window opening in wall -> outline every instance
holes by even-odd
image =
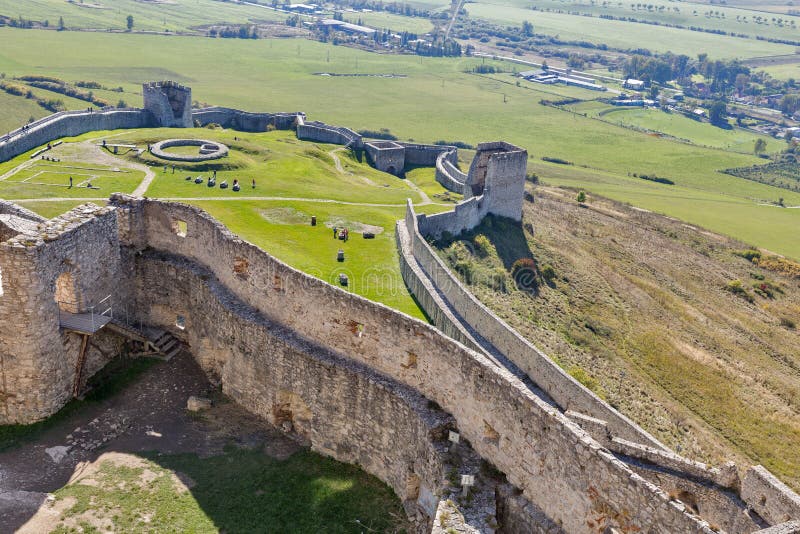
[[[188,226],[186,222],[178,219],[173,219],[172,224],[172,228],[176,235],[180,237],[187,237]]]
[[[177,315],[175,325],[178,329],[183,330],[185,330],[186,326],[185,325],[185,317],[181,315]]]
[[[245,278],[249,275],[249,263],[247,259],[239,257],[235,257],[233,265],[233,270],[236,275],[240,277]]]
[[[54,298],[60,309],[63,311],[71,313],[79,313],[79,299],[76,291],[73,277],[71,272],[64,272],[56,279],[55,286],[55,293]]]

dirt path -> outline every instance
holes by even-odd
[[[264,447],[266,454],[283,459],[300,447],[267,423],[249,414],[232,402],[219,402],[199,416],[186,412],[186,402],[190,395],[215,395],[213,388],[190,354],[182,353],[168,362],[158,362],[145,371],[124,389],[106,400],[96,403],[88,403],[48,429],[32,442],[0,453],[0,532],[47,532],[54,527],[49,493],[96,470],[101,458],[114,457],[123,461],[137,462],[141,452],[156,451],[166,454],[195,453],[203,457],[221,454],[225,446],[232,442],[248,447]]]

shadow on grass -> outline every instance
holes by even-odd
[[[169,470],[189,477],[194,483],[191,496],[216,529],[229,533],[273,532],[318,533],[398,532],[403,524],[404,511],[399,501],[388,486],[354,466],[338,462],[307,450],[300,451],[283,461],[270,457],[258,450],[243,450],[230,446],[223,455],[205,458],[192,454],[170,455],[147,454],[146,458]]]
[[[123,389],[154,364],[157,360],[142,358],[135,359],[121,358],[111,362],[89,382],[89,391],[82,400],[73,399],[55,414],[39,422],[23,425],[0,425],[0,452],[34,441],[50,428],[70,418],[88,404],[101,402],[113,396]]]

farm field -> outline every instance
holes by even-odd
[[[344,12],[344,19],[355,24],[360,18],[362,23],[371,27],[383,29],[390,29],[396,32],[401,32],[405,31],[420,35],[429,32],[433,29],[433,25],[429,19],[420,17],[407,17],[384,12],[374,12],[358,13]]]
[[[479,3],[503,5],[526,9],[535,8],[532,21],[534,25],[539,12],[556,12],[561,11],[576,17],[588,14],[598,17],[602,15],[629,18],[638,20],[724,31],[736,34],[745,34],[752,38],[759,36],[770,38],[796,40],[800,38],[800,28],[795,27],[800,19],[790,16],[776,17],[774,13],[760,11],[758,7],[743,9],[717,3],[712,5],[690,2],[678,2],[667,0],[655,0],[646,4],[632,4],[628,2],[599,2],[593,3],[582,0],[535,0],[531,2],[524,0],[483,0]]]
[[[674,28],[661,27],[615,20],[577,16],[561,13],[534,11],[523,8],[487,3],[466,4],[470,17],[479,18],[505,24],[519,25],[526,20],[531,21],[537,34],[557,35],[563,40],[586,41],[624,49],[636,48],[636,43],[646,43],[650,50],[660,52],[671,52],[695,57],[699,53],[704,52],[717,59],[749,58],[753,57],[790,54],[794,52],[793,46],[750,39],[738,38]]]
[[[57,28],[60,16],[64,18],[64,24],[67,29],[95,29],[124,31],[126,27],[128,14],[134,16],[134,29],[148,31],[191,32],[195,27],[206,24],[218,24],[222,23],[241,24],[267,20],[285,20],[286,15],[255,6],[208,0],[173,0],[169,2],[153,2],[143,3],[136,0],[96,0],[84,2],[66,2],[62,0],[27,0],[23,3],[16,0],[0,0],[0,13],[15,18],[22,17],[29,20],[48,21],[51,28]]]
[[[515,87],[510,78],[496,79],[463,73],[484,61],[471,58],[450,59],[379,55],[302,40],[269,40],[247,41],[137,35],[110,35],[70,32],[29,32],[2,28],[0,38],[7,45],[0,52],[0,71],[11,75],[46,74],[70,80],[94,80],[111,87],[123,84],[131,90],[137,81],[167,78],[190,84],[196,100],[250,110],[278,111],[305,110],[310,118],[357,129],[387,129],[400,138],[425,142],[458,140],[472,144],[493,139],[504,139],[529,149],[532,164],[544,156],[561,158],[593,172],[562,175],[547,165],[539,176],[551,183],[586,189],[686,220],[794,257],[800,257],[800,239],[794,231],[786,231],[800,221],[800,210],[779,210],[758,205],[783,197],[788,206],[800,205],[799,194],[721,174],[719,170],[757,164],[763,161],[750,155],[689,145],[658,138],[538,104],[541,99],[554,99],[561,87]],[[312,74],[320,71],[383,73],[389,71],[408,75],[404,78],[319,77]],[[671,188],[628,178],[628,173],[665,175],[677,183]],[[154,68],[147,58],[156,54],[167,41],[172,51]],[[103,59],[79,52],[104,47],[114,52]],[[34,39],[53,52],[44,58],[33,52]],[[777,227],[764,226],[764,212],[776,212],[768,217]],[[692,202],[703,202],[705,210],[686,209]],[[348,95],[329,105],[331,95]]]
[[[655,108],[630,108],[614,106],[597,102],[589,102],[568,106],[571,110],[630,128],[660,133],[698,145],[712,147],[752,155],[756,139],[763,138],[767,143],[767,152],[783,149],[785,144],[770,137],[735,128],[728,130],[716,127],[706,122],[696,121],[676,112],[668,113]]]

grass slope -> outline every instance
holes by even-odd
[[[198,100],[253,110],[305,110],[312,118],[361,129],[390,128],[395,135],[420,141],[461,140],[474,144],[491,139],[504,139],[526,147],[533,156],[560,157],[593,170],[565,177],[546,166],[540,176],[545,180],[598,191],[613,198],[670,214],[796,257],[800,257],[800,236],[786,229],[800,222],[800,210],[786,210],[763,219],[759,202],[784,197],[787,205],[800,205],[800,195],[720,174],[721,169],[751,165],[762,161],[751,156],[673,142],[540,105],[538,100],[554,98],[551,92],[541,92],[492,79],[462,73],[479,62],[469,58],[450,59],[379,55],[302,40],[225,41],[188,37],[42,32],[2,29],[0,37],[6,44],[0,52],[0,71],[23,74],[52,74],[69,80],[94,79],[110,86],[168,77],[191,84]],[[313,72],[387,72],[406,73],[408,78],[338,78],[313,76]],[[677,183],[671,190],[627,178],[632,172],[665,175]],[[98,48],[110,51],[104,58],[88,52]],[[43,58],[34,51],[44,47],[52,52]],[[153,67],[152,57],[162,58],[157,67]],[[168,45],[171,54],[160,53]],[[343,95],[332,102],[331,95]]]

